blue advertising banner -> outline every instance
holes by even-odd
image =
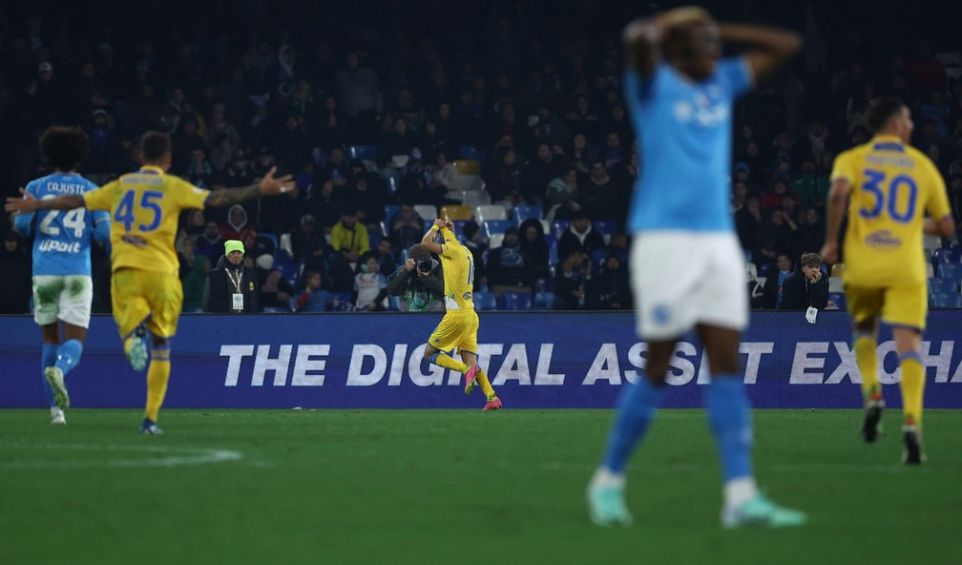
[[[480,392],[465,398],[461,375],[422,361],[423,344],[441,317],[437,314],[366,313],[239,316],[184,315],[173,345],[173,371],[165,406],[192,408],[478,408],[484,403]],[[479,359],[507,408],[611,408],[622,386],[637,379],[645,364],[646,345],[635,337],[633,317],[630,313],[481,313]],[[850,342],[849,318],[844,312],[821,312],[816,325],[807,324],[802,313],[756,312],[741,348],[744,378],[755,407],[851,408],[860,406],[859,376]],[[134,372],[126,362],[111,317],[94,316],[81,364],[67,379],[75,407],[143,407],[146,376]],[[40,331],[29,317],[0,317],[0,407],[43,407],[39,359]],[[922,351],[927,370],[926,406],[946,408],[962,408],[962,347],[956,350],[962,311],[932,311]],[[709,379],[701,346],[692,338],[682,340],[672,360],[665,407],[700,407],[702,387]],[[883,330],[879,354],[882,383],[894,385],[900,378],[894,344]],[[886,399],[893,408],[899,406],[898,386],[884,386]]]

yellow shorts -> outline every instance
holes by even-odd
[[[428,343],[433,347],[441,351],[450,352],[457,348],[459,352],[478,353],[477,335],[479,324],[479,320],[476,310],[471,310],[449,310],[429,338]]]
[[[113,315],[122,339],[134,332],[140,324],[144,323],[152,335],[168,338],[175,335],[183,300],[182,284],[176,275],[125,268],[115,271],[112,276],[111,284]]]
[[[879,318],[888,324],[925,330],[928,305],[927,286],[923,284],[919,285],[884,287],[860,287],[846,286],[845,293],[848,310],[855,324],[874,318]]]

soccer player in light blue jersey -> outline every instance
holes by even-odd
[[[109,214],[105,212],[89,212],[83,208],[68,210],[45,210],[15,215],[15,229],[25,236],[33,235],[33,292],[35,320],[42,330],[41,370],[43,383],[50,407],[51,423],[65,424],[64,411],[70,404],[64,378],[80,361],[90,317],[93,288],[91,276],[90,247],[92,239],[105,243],[109,240]],[[30,182],[24,191],[37,199],[45,199],[67,194],[81,194],[94,189],[95,185],[76,172],[88,153],[89,143],[87,135],[82,129],[56,126],[47,129],[40,139],[41,154],[55,169],[54,173]],[[60,322],[64,323],[61,340]]]
[[[639,335],[649,343],[644,376],[623,391],[602,462],[588,486],[589,517],[598,525],[629,524],[632,519],[624,500],[625,466],[636,445],[640,442],[662,398],[669,362],[679,338],[693,329],[706,349],[711,379],[704,396],[723,471],[724,499],[721,517],[723,527],[754,525],[772,527],[801,525],[807,520],[803,513],[774,504],[759,493],[753,477],[751,416],[738,357],[740,337],[749,320],[744,285],[744,258],[734,232],[730,209],[729,171],[731,158],[732,114],[734,100],[778,67],[800,48],[800,39],[793,33],[746,25],[718,24],[701,8],[687,7],[628,25],[624,33],[628,67],[624,78],[625,97],[640,144],[641,169],[628,219],[634,239],[630,263]],[[722,41],[746,43],[752,48],[740,57],[720,58]]]

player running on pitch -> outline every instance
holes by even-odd
[[[923,232],[949,238],[956,233],[944,182],[936,166],[922,153],[909,145],[913,125],[909,109],[896,98],[883,98],[872,102],[866,113],[866,121],[875,135],[869,142],[839,154],[834,163],[827,213],[826,238],[821,257],[831,264],[838,260],[837,242],[841,225],[848,207],[848,224],[844,245],[844,280],[847,303],[854,327],[854,348],[862,382],[865,413],[861,434],[869,444],[877,439],[884,403],[880,387],[876,354],[878,322],[883,321],[891,325],[901,368],[900,386],[903,403],[903,463],[920,465],[924,460],[922,445],[922,419],[925,370],[921,356],[921,335],[925,327],[928,304],[926,270],[922,238]],[[932,218],[923,218],[926,211]]]
[[[91,277],[90,246],[92,237],[102,243],[109,241],[109,215],[105,212],[86,213],[86,209],[81,208],[62,213],[57,210],[14,215],[15,229],[24,236],[33,236],[33,283],[34,317],[42,332],[41,366],[42,380],[50,408],[51,424],[66,424],[64,411],[70,404],[65,378],[80,361],[90,319],[93,285]],[[80,195],[95,189],[96,185],[76,172],[89,152],[89,139],[81,128],[55,126],[47,129],[39,140],[41,154],[55,169],[54,173],[34,180],[26,186],[25,193],[36,199],[49,199],[64,194]],[[61,341],[61,321],[63,326],[63,337]]]
[[[465,393],[470,394],[479,382],[486,398],[485,411],[501,409],[502,405],[483,370],[477,364],[477,336],[479,321],[472,299],[474,268],[473,256],[470,250],[459,242],[452,230],[452,223],[438,218],[423,237],[421,244],[424,248],[440,256],[444,283],[444,297],[446,312],[440,323],[430,336],[424,352],[424,358],[437,365],[458,371],[465,375]],[[463,362],[451,357],[455,348],[459,352]]]
[[[229,206],[255,197],[273,195],[289,191],[294,186],[289,175],[275,180],[273,168],[257,184],[242,188],[221,189],[212,192],[198,188],[179,178],[165,174],[171,165],[171,143],[168,135],[158,132],[147,132],[141,137],[140,148],[143,166],[138,172],[125,175],[99,188],[83,194],[63,195],[40,201],[25,193],[24,199],[7,198],[6,211],[29,212],[37,210],[71,210],[85,207],[89,210],[108,210],[111,218],[112,305],[113,315],[124,343],[124,350],[134,369],[140,371],[147,365],[148,357],[145,330],[151,334],[152,346],[147,373],[146,413],[140,430],[148,435],[162,433],[156,424],[165,395],[170,372],[170,340],[175,334],[183,298],[174,244],[180,211],[187,209],[198,209],[206,206]]]
[[[639,333],[649,344],[645,376],[623,391],[602,464],[591,479],[587,493],[590,517],[597,525],[628,524],[632,519],[624,501],[625,467],[629,457],[644,434],[662,398],[669,362],[679,338],[694,328],[706,350],[712,380],[705,388],[705,402],[720,456],[724,482],[723,526],[797,526],[806,522],[805,514],[773,504],[757,490],[752,465],[752,423],[738,356],[741,331],[748,325],[748,311],[744,288],[744,257],[734,232],[730,208],[731,115],[734,99],[749,90],[755,81],[767,76],[799,49],[800,41],[795,34],[747,25],[716,24],[704,9],[678,8],[652,19],[631,23],[624,32],[629,67],[625,74],[625,95],[640,143],[642,169],[635,189],[628,224],[634,235],[630,264]],[[744,56],[719,60],[722,41],[743,42],[754,46]]]

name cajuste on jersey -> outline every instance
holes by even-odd
[[[55,182],[55,181],[46,182],[44,186],[47,192],[66,194],[82,194],[87,190],[87,186],[80,184]]]
[[[43,252],[77,253],[81,253],[81,244],[77,242],[68,243],[51,239],[48,239],[41,242],[37,247],[38,251]]]

